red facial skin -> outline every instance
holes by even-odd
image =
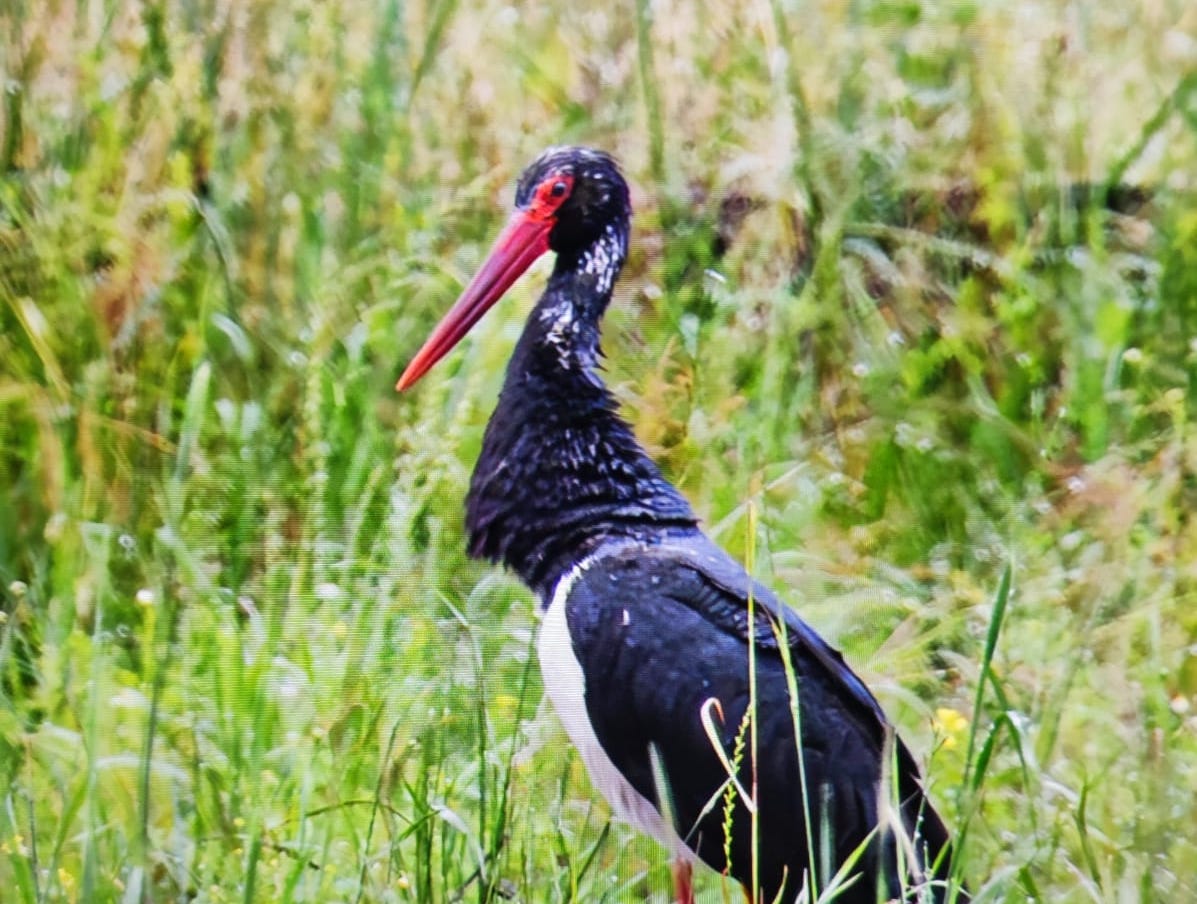
[[[556,222],[557,211],[569,196],[573,186],[573,176],[567,173],[558,173],[539,182],[527,207],[517,209],[497,239],[487,259],[451,309],[440,322],[402,374],[395,388],[401,392],[413,385],[453,348],[529,266],[549,249],[549,235]]]

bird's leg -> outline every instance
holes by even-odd
[[[680,855],[674,857],[673,870],[676,896],[676,904],[694,904],[694,898],[692,884],[692,866],[690,862]]]

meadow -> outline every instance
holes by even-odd
[[[1197,124],[1197,6],[1183,0],[1083,4],[1052,0],[786,0],[513,5],[432,0],[9,0],[0,7],[0,835],[0,899],[17,902],[667,902],[671,879],[661,849],[610,818],[544,698],[532,650],[537,605],[512,576],[465,556],[461,504],[508,355],[546,273],[546,260],[416,389],[399,396],[394,379],[471,274],[506,216],[519,169],[546,145],[584,142],[616,153],[634,187],[634,248],[605,324],[606,375],[640,437],[716,536],[836,645],[872,687],[924,766],[931,796],[957,835],[962,872],[980,902],[1140,902],[1197,900],[1197,523]],[[704,872],[701,902],[742,901],[737,889]]]

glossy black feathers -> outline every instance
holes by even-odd
[[[599,378],[599,322],[626,254],[630,211],[627,188],[612,159],[602,152],[570,148],[547,151],[521,177],[516,195],[517,207],[526,205],[538,185],[560,173],[573,177],[573,191],[558,211],[549,246],[559,254],[547,288],[531,315],[513,354],[504,387],[487,429],[467,500],[467,528],[471,555],[504,562],[543,596],[578,558],[603,540],[616,537],[649,538],[663,532],[694,528],[697,522],[686,500],[666,481],[616,410],[617,404]]]
[[[759,804],[759,882],[766,901],[792,901],[801,889],[804,873],[813,870],[820,891],[877,827],[884,758],[897,771],[902,825],[924,864],[933,863],[948,843],[947,831],[923,796],[913,758],[899,739],[892,739],[877,702],[832,648],[761,585],[753,583],[732,559],[700,535],[644,548],[622,546],[594,560],[576,582],[566,602],[569,630],[586,680],[586,709],[597,737],[619,771],[650,801],[659,798],[648,749],[655,746],[663,765],[679,835],[710,865],[748,884],[754,868],[749,813],[741,797],[735,793],[730,843],[725,837],[726,773],[701,718],[705,707],[729,761],[744,742],[737,778],[748,789],[756,776]],[[859,878],[836,901],[863,904],[900,897],[904,885],[922,881],[913,874],[900,878],[893,834],[877,833],[858,861]],[[750,585],[756,617],[750,632],[756,644],[757,757],[754,764],[744,727],[750,698],[748,667],[748,595]],[[797,687],[801,735],[798,739],[781,649],[787,647]],[[799,751],[812,801],[805,814]],[[927,886],[931,899],[942,900],[940,890]]]
[[[926,868],[940,858],[939,878],[946,876],[948,834],[922,792],[916,765],[872,695],[835,650],[700,532],[692,509],[642,449],[599,376],[599,323],[627,252],[630,211],[627,187],[610,156],[583,148],[546,151],[520,178],[516,204],[525,209],[562,180],[571,190],[556,211],[548,245],[558,254],[552,276],[515,349],[496,410],[489,422],[466,503],[470,554],[503,562],[539,593],[545,605],[564,606],[570,656],[552,655],[560,675],[581,677],[588,720],[605,755],[642,798],[659,801],[649,751],[655,747],[662,760],[678,834],[703,860],[747,883],[754,853],[745,804],[734,801],[731,838],[724,838],[721,789],[727,776],[703,725],[702,712],[721,711],[718,737],[730,757],[749,704],[748,649],[755,645],[758,757],[743,759],[740,779],[748,786],[755,769],[760,807],[759,867],[766,900],[792,900],[810,872],[821,888],[860,845],[867,845],[855,883],[840,900],[865,904],[923,882]],[[897,834],[878,827],[883,805],[882,778],[893,773],[901,833],[914,839],[915,864],[899,858]],[[802,730],[796,737],[783,649],[797,678]],[[801,750],[809,794],[804,798],[797,751]],[[929,897],[942,900],[942,883]],[[757,615],[749,618],[750,593]]]

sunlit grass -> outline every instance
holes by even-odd
[[[453,2],[16,2],[0,10],[0,613],[0,896],[20,901],[665,901],[670,877],[662,851],[609,820],[546,706],[529,653],[535,606],[514,580],[464,557],[460,509],[482,430],[539,277],[528,278],[414,394],[394,395],[395,375],[471,272],[504,214],[518,169],[545,144],[588,141],[617,153],[633,183],[637,215],[631,260],[606,324],[607,375],[644,441],[723,542],[848,654],[924,762],[933,800],[963,835],[962,873],[987,900],[1183,900],[1197,893],[1197,684],[1192,396],[1197,328],[1197,20],[1186,2],[1084,8],[1062,3],[639,3],[611,9]],[[718,877],[699,876],[700,891],[722,901]]]

